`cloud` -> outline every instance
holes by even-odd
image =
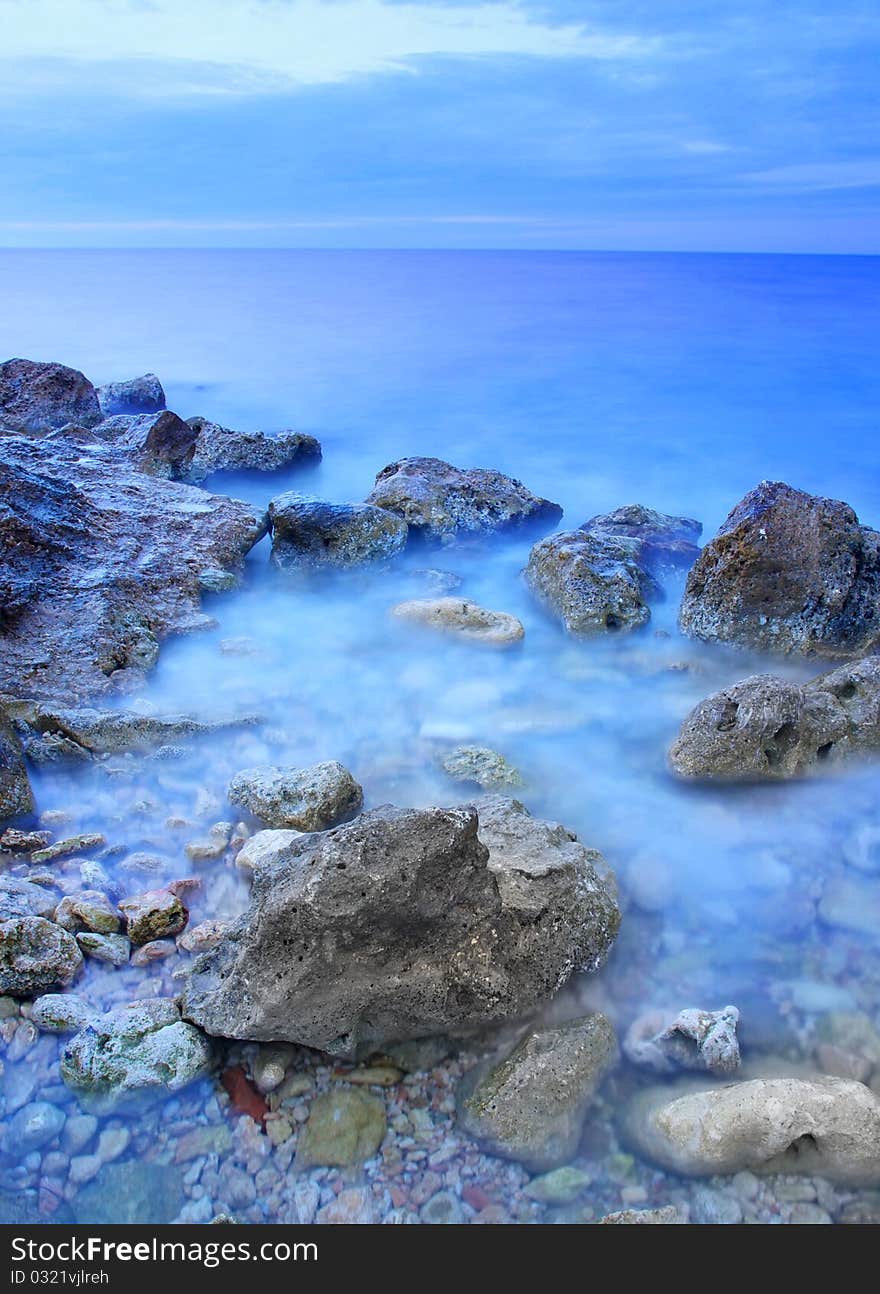
[[[785,165],[745,174],[741,178],[751,184],[760,185],[779,190],[806,192],[816,192],[880,187],[880,157],[822,163],[812,163]]]

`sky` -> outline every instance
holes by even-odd
[[[222,246],[564,248],[878,253],[880,246],[880,7],[870,0],[648,0],[42,0],[0,0],[0,246]]]

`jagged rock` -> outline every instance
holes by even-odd
[[[22,916],[52,917],[58,900],[56,893],[30,881],[3,874],[0,877],[0,921]]]
[[[100,934],[86,931],[76,934],[77,942],[83,953],[95,960],[118,967],[128,964],[131,951],[130,941],[124,936],[119,934]]]
[[[70,1088],[97,1096],[116,1098],[138,1090],[153,1088],[176,1092],[206,1072],[213,1060],[210,1041],[194,1026],[181,1020],[176,1003],[171,999],[156,998],[134,1003],[94,1018],[64,1046],[61,1056],[61,1075]]]
[[[7,713],[0,707],[0,821],[32,813],[36,807],[29,780],[21,741]],[[2,626],[2,612],[0,612],[0,626]]]
[[[524,575],[530,589],[562,622],[568,632],[578,636],[586,636],[609,631],[633,630],[646,624],[650,618],[649,599],[659,593],[658,586],[641,562],[642,542],[628,537],[576,530],[550,536],[537,543],[531,551]]]
[[[143,892],[120,902],[119,909],[126,921],[126,932],[132,944],[140,945],[177,934],[187,925],[188,912],[178,896],[168,888]]]
[[[245,809],[269,828],[292,829],[303,832],[323,831],[349,820],[362,810],[363,790],[347,769],[336,761],[328,761],[305,769],[263,767],[245,770],[236,775],[229,786],[228,797],[232,804]]]
[[[464,640],[496,647],[507,647],[520,641],[526,633],[521,622],[511,614],[486,609],[469,600],[456,597],[444,597],[433,599],[416,599],[399,603],[392,608],[392,615],[405,622],[456,636]]]
[[[74,938],[60,927],[38,916],[22,916],[0,922],[0,992],[20,997],[31,997],[70,984],[82,968],[83,958]]]
[[[98,891],[82,891],[64,897],[54,911],[54,921],[73,934],[83,929],[100,934],[116,934],[120,926],[120,916],[105,894]]]
[[[312,465],[320,461],[322,456],[320,443],[312,436],[288,430],[271,435],[261,431],[245,432],[223,427],[201,416],[186,420],[196,436],[194,455],[187,473],[187,480],[197,483],[212,473],[222,471],[251,471],[270,472],[293,466]]]
[[[880,657],[869,657],[822,675],[801,686],[770,675],[756,675],[717,693],[697,705],[684,722],[668,756],[675,774],[688,778],[738,780],[790,778],[814,768],[847,759],[864,752],[880,748]]]
[[[34,721],[35,730],[46,735],[60,735],[93,754],[144,752],[167,743],[197,735],[208,734],[252,725],[256,721],[253,717],[208,721],[201,721],[185,715],[152,716],[122,710],[102,711],[91,708],[63,708],[49,705],[37,707]]]
[[[641,546],[638,555],[639,562],[649,570],[667,567],[687,567],[693,564],[700,552],[698,542],[702,532],[702,524],[692,519],[667,515],[642,505],[635,504],[622,507],[610,513],[593,517],[580,528],[585,531],[606,536],[621,536],[638,540]]]
[[[150,373],[133,379],[106,384],[96,389],[102,415],[106,418],[118,414],[139,414],[160,412],[166,408],[166,399],[164,390],[159,379],[155,374]]]
[[[880,1099],[861,1083],[826,1077],[758,1079],[705,1090],[690,1090],[679,1096],[669,1086],[644,1090],[633,1099],[622,1117],[622,1132],[637,1151],[673,1173],[696,1177],[732,1174],[744,1170],[762,1174],[791,1174],[822,1177],[842,1187],[880,1184]]]
[[[809,495],[780,482],[763,482],[738,504],[690,571],[679,619],[684,632],[707,641],[728,641],[760,650],[842,657],[869,651],[880,642],[880,533],[860,524],[854,511],[843,502]]]
[[[32,433],[60,427],[72,422],[88,427],[100,421],[101,413],[97,394],[91,383],[81,372],[57,363],[45,363],[18,358],[0,364],[0,424],[15,432]]]
[[[78,835],[60,840],[34,851],[31,856],[31,863],[37,865],[49,863],[106,845],[106,838],[100,833],[83,833]]]
[[[0,850],[16,853],[29,853],[48,845],[52,838],[51,833],[46,831],[25,831],[14,828],[7,828],[0,836]]]
[[[374,1053],[385,1043],[482,1027],[518,1016],[551,995],[576,970],[594,970],[608,953],[620,920],[612,881],[604,872],[600,858],[559,825],[533,819],[519,803],[492,796],[475,808],[408,810],[387,806],[363,814],[352,823],[320,834],[259,833],[244,848],[259,853],[249,909],[230,926],[222,942],[194,962],[183,991],[183,1014],[212,1034],[243,1039],[298,1042],[346,1058]],[[260,849],[261,834],[271,839]]]
[[[272,563],[282,571],[321,567],[350,568],[377,561],[388,560],[402,550],[407,540],[407,526],[395,513],[367,504],[337,504],[307,499],[291,491],[278,497],[269,504],[269,521],[272,534]]]
[[[93,430],[94,436],[115,445],[140,471],[153,475],[181,480],[188,478],[195,451],[197,435],[193,428],[172,411],[164,409],[160,412],[136,414],[118,414],[102,421]]]
[[[474,783],[486,789],[492,789],[505,786],[520,787],[524,784],[521,774],[501,754],[488,748],[469,746],[460,746],[444,755],[441,760],[444,771],[456,781]]]
[[[568,1163],[577,1151],[587,1107],[617,1052],[613,1027],[605,1017],[597,1013],[559,1026],[529,1033],[503,1061],[476,1068],[464,1083],[457,1102],[460,1127],[490,1152],[525,1164],[531,1171],[544,1172]]]
[[[85,448],[62,437],[38,440],[7,435],[0,464],[0,625],[5,639],[0,666],[0,690],[18,697],[60,698],[67,705],[76,704],[78,697],[109,690],[118,680],[110,678],[118,670],[143,670],[155,663],[161,637],[202,626],[199,573],[207,567],[239,571],[246,553],[265,531],[265,520],[247,505],[138,472],[113,445],[97,442]]]
[[[550,528],[562,517],[562,509],[556,504],[535,496],[518,480],[489,469],[459,469],[436,458],[412,457],[389,464],[377,475],[375,487],[366,501],[403,517],[413,535],[446,544],[463,537],[489,532],[518,530],[523,527]]]
[[[348,1167],[366,1161],[375,1155],[386,1133],[387,1123],[384,1102],[373,1095],[355,1090],[339,1089],[316,1097],[311,1103],[309,1117],[298,1142],[295,1165],[297,1172],[316,1166]]]
[[[723,1074],[735,1071],[740,1066],[740,1054],[736,1031],[740,1013],[734,1006],[727,1006],[718,1011],[707,1011],[691,1008],[683,1010],[671,1019],[664,1012],[650,1012],[634,1020],[623,1041],[623,1052],[632,1063],[662,1073],[673,1073],[680,1069],[703,1070]]]

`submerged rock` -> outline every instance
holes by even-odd
[[[0,707],[0,821],[32,813],[36,807],[27,772],[22,744],[11,721],[5,711]]]
[[[433,599],[416,599],[399,603],[392,608],[392,615],[398,619],[437,631],[452,634],[463,639],[495,647],[506,647],[522,640],[525,632],[523,625],[517,618],[507,613],[488,610],[469,600],[456,597],[444,597]]]
[[[458,1116],[461,1127],[491,1153],[523,1163],[533,1171],[544,1172],[567,1163],[577,1151],[587,1107],[617,1051],[613,1027],[605,1017],[596,1013],[554,1028],[529,1033],[503,1061],[475,1070],[459,1095]]]
[[[142,752],[190,737],[249,726],[255,722],[253,717],[224,720],[201,721],[185,715],[156,716],[121,710],[103,711],[91,708],[65,708],[46,705],[38,707],[34,721],[36,731],[48,735],[60,735],[93,754]]]
[[[83,964],[82,954],[74,938],[60,927],[42,917],[23,916],[0,921],[0,992],[19,997],[31,997],[71,983],[79,973]]]
[[[688,1176],[726,1175],[746,1170],[756,1173],[791,1174],[822,1177],[842,1187],[880,1184],[880,1100],[863,1084],[834,1078],[760,1079],[679,1095],[669,1087],[650,1089],[637,1095],[623,1115],[623,1131],[635,1149],[671,1172]]]
[[[348,821],[361,810],[363,803],[363,790],[347,769],[336,761],[329,761],[304,769],[287,769],[267,766],[246,770],[238,773],[229,786],[228,797],[232,804],[245,809],[270,828],[289,829],[304,832],[322,831]]]
[[[31,1014],[31,1020],[41,1031],[58,1034],[78,1032],[92,1019],[95,1013],[83,998],[73,993],[47,993],[40,996],[34,1001]]]
[[[294,492],[276,497],[269,505],[269,522],[272,535],[272,563],[281,570],[292,570],[313,567],[349,568],[393,557],[403,549],[407,538],[407,526],[393,513],[368,504],[337,504],[306,499]]]
[[[620,922],[612,880],[600,873],[601,859],[562,827],[531,818],[522,805],[495,796],[476,808],[409,810],[386,806],[363,814],[352,823],[320,834],[295,836],[273,831],[256,867],[250,908],[229,927],[222,942],[195,961],[183,991],[183,1014],[212,1034],[243,1039],[298,1042],[344,1058],[370,1054],[390,1042],[483,1027],[521,1014],[551,995],[576,970],[594,970],[606,957]],[[256,849],[259,834],[244,849]]]
[[[36,1101],[26,1105],[14,1114],[3,1131],[2,1150],[20,1161],[33,1151],[38,1150],[54,1140],[60,1134],[65,1122],[64,1112],[53,1104],[43,1101]]]
[[[166,408],[166,399],[164,390],[159,379],[155,374],[150,373],[133,379],[106,384],[96,389],[102,415],[106,418],[118,414],[135,414],[159,412]]]
[[[386,1133],[387,1123],[384,1103],[373,1095],[355,1090],[339,1089],[316,1097],[311,1103],[308,1120],[300,1136],[297,1146],[295,1169],[300,1171],[316,1166],[349,1167],[372,1158],[377,1152]]]
[[[534,495],[518,480],[489,469],[459,469],[436,458],[412,457],[389,464],[377,475],[375,487],[366,501],[403,517],[413,535],[446,544],[463,537],[492,532],[516,530],[528,526],[551,528],[562,516],[562,507]]]
[[[197,1028],[181,1019],[176,1003],[170,999],[157,998],[134,1003],[94,1018],[64,1046],[61,1057],[61,1075],[70,1088],[97,1096],[116,1098],[135,1091],[152,1088],[176,1092],[206,1072],[212,1063],[211,1043]]]
[[[45,363],[18,358],[0,364],[0,426],[22,433],[41,432],[73,422],[88,428],[101,420],[101,412],[95,388],[81,372],[58,363]]]
[[[53,891],[27,880],[5,874],[0,874],[0,920],[23,916],[53,917],[58,895]]]
[[[622,536],[575,530],[550,536],[533,546],[524,575],[530,589],[562,622],[568,632],[578,636],[587,636],[608,631],[629,631],[643,626],[650,618],[649,599],[660,591],[641,562],[641,542]]]
[[[641,546],[638,555],[640,563],[648,569],[691,566],[699,555],[698,542],[702,532],[702,524],[692,519],[667,515],[642,505],[635,504],[622,507],[608,514],[596,516],[584,523],[581,530],[605,536],[621,536],[638,540]]]
[[[689,573],[679,621],[684,632],[707,641],[727,641],[766,651],[841,656],[861,654],[880,643],[880,533],[860,524],[854,511],[846,503],[807,494],[780,482],[762,482],[737,505]]]
[[[651,1012],[634,1021],[623,1040],[623,1052],[632,1063],[662,1073],[671,1073],[680,1069],[703,1070],[723,1074],[735,1071],[740,1066],[740,1054],[736,1031],[740,1013],[734,1006],[727,1006],[718,1011],[707,1011],[691,1008],[681,1011],[671,1020],[661,1012]]]
[[[76,1222],[80,1225],[124,1225],[147,1224],[152,1226],[168,1224],[174,1220],[184,1205],[186,1198],[180,1173],[166,1165],[147,1162],[141,1159],[130,1159],[103,1166],[97,1178],[78,1192],[73,1201]]]
[[[444,771],[456,781],[474,783],[486,789],[493,789],[505,786],[520,787],[524,784],[520,772],[506,760],[504,756],[488,748],[469,746],[460,746],[443,756],[441,762]]]
[[[196,436],[194,454],[186,477],[195,484],[216,471],[251,471],[270,472],[293,466],[312,465],[320,461],[322,454],[320,443],[312,436],[290,430],[271,435],[261,431],[238,431],[221,426],[201,416],[186,420]]]
[[[785,779],[880,747],[880,656],[844,665],[801,686],[770,675],[756,675],[717,693],[698,704],[685,721],[668,757],[675,774],[687,778],[735,780]]]

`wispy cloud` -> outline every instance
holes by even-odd
[[[822,163],[812,163],[785,165],[745,174],[741,178],[751,184],[789,191],[816,192],[880,187],[880,157]]]

